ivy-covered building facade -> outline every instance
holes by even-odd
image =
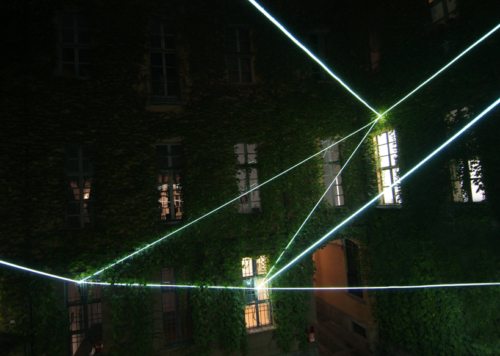
[[[398,188],[386,188],[491,101],[497,70],[489,63],[494,41],[471,58],[478,70],[461,78],[470,61],[386,116],[374,129],[340,176],[336,176],[363,137],[361,132],[273,180],[279,174],[370,122],[376,117],[316,65],[247,1],[54,1],[2,4],[8,19],[3,25],[2,106],[2,243],[1,260],[61,276],[114,284],[110,286],[75,284],[2,267],[0,297],[2,343],[11,355],[168,355],[172,354],[327,355],[337,352],[440,354],[481,354],[482,348],[498,352],[498,306],[493,289],[443,289],[412,291],[330,292],[211,289],[207,286],[256,286],[263,280],[329,184],[333,187],[275,267],[276,272],[380,191],[384,191],[382,201],[345,227],[314,253],[310,252],[272,281],[271,287],[355,286],[498,280],[498,265],[493,253],[497,245],[498,189],[495,178],[498,157],[490,143],[496,127],[481,126]],[[390,11],[380,11],[392,2],[336,1],[329,3],[273,0],[261,3],[294,34],[376,108],[393,104],[488,29],[487,2],[481,12],[442,5],[444,21],[432,3],[413,1],[409,17],[401,16],[409,8],[393,6]],[[330,340],[332,330],[356,345],[319,341]],[[431,63],[423,69],[409,73],[408,64]],[[476,322],[486,309],[493,317],[486,323]],[[135,255],[103,271],[101,270],[131,254]],[[410,33],[416,46],[404,44]],[[478,17],[485,27],[474,30]],[[158,287],[129,286],[150,283]]]

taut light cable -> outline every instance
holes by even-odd
[[[474,119],[466,125],[449,139],[415,166],[389,187],[391,188],[397,185],[409,176],[453,141],[495,107],[500,101],[500,99],[498,99]],[[345,220],[334,228],[320,239],[296,257],[263,283],[259,287],[270,282],[271,280],[275,278],[299,259],[320,243],[355,217],[380,198],[384,193],[382,192],[376,196]]]

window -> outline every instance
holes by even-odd
[[[239,169],[237,172],[238,183],[240,194],[247,192],[251,189],[258,185],[257,153],[257,144],[238,143],[235,147],[236,152],[238,156],[239,165]],[[257,213],[261,211],[260,196],[260,192],[258,188],[240,198],[239,213]]]
[[[328,45],[328,34],[324,32],[318,32],[316,33],[311,33],[309,36],[310,49],[312,53],[322,61],[327,60],[329,56]],[[329,75],[318,63],[314,62],[312,68],[313,79],[315,82],[320,81],[331,80]]]
[[[380,177],[380,187],[383,192],[382,204],[396,204],[400,203],[399,194],[399,186],[390,187],[396,180],[398,175],[399,169],[397,166],[397,156],[396,131],[388,131],[376,136],[376,138],[378,157],[380,161],[379,171]]]
[[[348,287],[359,287],[361,286],[360,282],[361,280],[359,272],[359,248],[357,244],[350,240],[346,239],[345,242],[345,252],[347,269],[347,273]],[[348,293],[358,296],[359,298],[363,298],[363,290],[359,289],[355,289],[351,290],[348,290]]]
[[[378,69],[379,65],[380,55],[380,47],[379,43],[378,34],[377,33],[372,31],[369,34],[370,57],[371,70],[374,70]]]
[[[182,196],[181,177],[181,167],[183,163],[182,155],[183,151],[181,144],[158,144],[156,147],[157,162],[158,170],[158,183],[157,187],[159,196],[158,198],[160,214],[160,221],[174,221],[182,219],[184,212],[184,204]]]
[[[74,229],[89,228],[95,226],[94,194],[93,193],[93,167],[92,160],[94,151],[92,145],[85,145],[81,146],[73,146],[65,148],[66,164],[65,170],[66,174],[66,195],[67,199],[66,212],[66,224],[67,228]]]
[[[477,160],[471,160],[465,161],[461,160],[457,162],[453,160],[451,164],[452,176],[455,177],[454,182],[454,186],[453,197],[455,202],[480,202],[485,200],[485,195],[481,183],[481,166],[480,161],[476,159]]]
[[[245,293],[246,306],[245,311],[245,318],[247,329],[253,329],[265,326],[272,325],[271,304],[269,298],[269,291],[264,289],[259,291],[253,290],[246,290]],[[254,288],[258,286],[263,280],[267,271],[266,264],[267,260],[265,256],[260,256],[257,260],[247,257],[242,259],[242,272],[244,287]]]
[[[176,344],[185,341],[192,339],[193,327],[188,301],[189,299],[189,289],[185,288],[176,288],[162,287],[162,312],[163,328],[165,336],[165,342],[167,346]],[[176,284],[177,280],[173,268],[162,268],[162,284]]]
[[[324,166],[323,164],[324,176],[324,181],[325,187],[328,187],[332,182],[340,171],[341,167],[340,160],[340,154],[338,145],[335,145],[324,152],[323,154]],[[326,196],[327,201],[329,202],[331,206],[340,206],[344,205],[344,197],[342,185],[342,178],[340,174],[338,178],[337,178],[329,191]],[[323,149],[331,145],[334,142],[331,140],[325,140],[321,141]]]
[[[357,334],[366,339],[367,338],[366,333],[366,329],[358,324],[354,322],[352,322],[352,328],[353,332]]]
[[[177,59],[175,51],[174,30],[173,21],[161,20],[148,20],[148,25],[149,47],[150,51],[149,55],[150,67],[151,102],[158,104],[167,103],[172,101],[177,102],[180,94],[180,89],[177,65]]]
[[[70,334],[70,346],[69,355],[75,356],[86,355],[103,355],[102,312],[101,293],[99,285],[95,285],[71,283],[66,283],[66,293],[67,307],[69,312]]]
[[[250,31],[248,28],[234,27],[228,27],[226,30],[226,42],[228,54],[228,72],[229,82],[234,83],[253,83],[252,72],[252,59],[251,50]]]
[[[431,14],[432,22],[438,24],[443,24],[447,22],[451,18],[455,18],[457,15],[456,4],[456,0],[429,0],[431,8]]]
[[[90,29],[91,21],[88,15],[73,13],[64,13],[59,15],[59,24],[60,64],[60,70],[62,75],[68,77],[75,77],[88,78],[91,74],[91,34]]]

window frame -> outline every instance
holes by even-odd
[[[376,147],[377,164],[378,184],[380,193],[384,193],[381,198],[379,204],[385,206],[401,206],[400,185],[392,186],[391,191],[393,202],[386,202],[386,188],[392,185],[397,180],[397,176],[399,173],[399,167],[397,163],[398,153],[396,130],[387,130],[374,136]],[[384,181],[384,172],[389,171],[390,183],[386,185]],[[382,156],[380,147],[385,146],[388,154]],[[380,143],[380,138],[384,134],[386,138],[386,142]],[[384,158],[388,157],[389,165],[383,165]],[[393,135],[395,141],[390,141],[390,135]],[[392,151],[390,144],[393,143],[394,147]]]
[[[68,146],[64,147],[65,159],[65,179],[66,177],[65,188],[66,197],[65,222],[66,228],[71,230],[86,229],[95,227],[96,223],[95,200],[95,189],[93,189],[95,184],[93,164],[94,150],[93,145],[84,145]],[[79,217],[80,227],[70,227],[69,218]],[[74,205],[76,200],[78,203],[78,214],[69,214],[71,205]],[[68,150],[76,149],[78,154],[78,158],[68,158]],[[78,161],[78,171],[69,169],[71,161]],[[73,201],[69,201],[69,195],[75,196],[75,189],[78,189],[78,197]],[[84,149],[90,152],[89,156],[84,157]],[[77,187],[73,187],[71,183],[75,182],[75,176],[77,180]],[[84,169],[85,161],[88,168],[87,170]],[[87,225],[86,217],[87,215],[89,225]]]
[[[255,185],[259,185],[258,158],[258,144],[249,144],[246,142],[240,142],[235,145],[235,150],[238,157],[238,168],[236,174],[236,179],[239,181],[238,184],[240,195],[250,190]],[[239,199],[239,203],[238,212],[242,214],[256,214],[262,212],[262,208],[260,192],[260,188],[258,188]],[[242,180],[239,172],[243,172],[244,177],[245,186],[243,190],[241,184]],[[238,153],[238,145],[243,145],[243,154],[242,154]],[[254,152],[249,152],[248,146],[254,146]],[[248,204],[248,211],[244,211],[244,204]],[[250,161],[249,155],[254,155],[255,159]],[[255,171],[255,178],[251,177]],[[243,164],[240,158],[243,155]],[[252,204],[259,205],[253,208]],[[252,181],[256,181],[257,183],[251,184]],[[258,199],[254,198],[258,195]]]
[[[234,84],[253,84],[255,81],[254,77],[253,64],[252,41],[251,30],[249,27],[241,26],[226,26],[226,39],[227,61],[228,82]],[[249,59],[249,68],[250,80],[248,81],[243,81],[243,73],[247,71],[243,71],[242,59]],[[230,63],[231,59],[237,59],[238,70],[230,70]],[[240,30],[248,31],[248,41],[240,38]],[[228,43],[231,42],[236,42],[236,52],[231,52]],[[231,30],[235,30],[235,39],[228,39],[227,34]],[[242,51],[242,42],[248,42],[248,47],[249,51],[247,52]],[[231,80],[231,72],[238,72],[238,81]]]
[[[184,218],[185,208],[183,199],[182,186],[183,152],[183,145],[179,142],[172,143],[157,143],[155,147],[157,163],[157,171],[158,177],[157,184],[157,188],[159,196],[158,203],[160,204],[159,211],[159,221],[169,224],[179,223]],[[167,147],[167,155],[165,156],[158,154],[158,147],[165,146]],[[168,198],[167,204],[174,202],[174,210],[162,203],[164,197]],[[180,146],[180,155],[173,155],[172,146]],[[165,209],[169,209],[169,213],[165,213],[165,216],[169,215],[170,219],[162,219],[163,213]],[[166,195],[163,194],[166,190],[160,190],[160,187],[163,187],[168,184],[168,191]],[[167,165],[163,167],[160,160],[165,159],[167,160]],[[175,158],[179,159],[180,164],[174,164],[173,162]],[[165,182],[165,176],[168,176],[168,183]],[[181,217],[177,218],[177,217],[179,212]],[[173,187],[177,184],[177,188]],[[177,196],[180,200],[176,200]],[[177,206],[176,202],[180,203]],[[176,182],[171,184],[170,182]]]
[[[149,105],[179,104],[181,99],[181,87],[178,63],[178,58],[176,46],[175,22],[169,19],[147,18],[148,51],[149,92]],[[157,81],[153,79],[153,68],[161,68],[163,80]],[[152,60],[153,54],[161,54],[161,65],[153,65]],[[160,47],[153,47],[151,43],[153,35],[160,36]],[[154,94],[154,81],[159,83],[158,88],[163,87],[164,94]],[[153,22],[159,22],[159,33],[152,32],[151,27]],[[173,55],[174,65],[169,67],[166,55]],[[175,80],[169,80],[167,73],[170,68],[175,77]],[[166,37],[171,37],[172,47],[167,48],[166,42]],[[165,30],[168,25],[173,31],[168,35]],[[169,96],[169,88],[173,87],[173,94]]]
[[[86,80],[91,78],[92,64],[92,20],[91,16],[80,12],[65,11],[59,13],[57,17],[58,35],[58,72],[62,77],[75,78]],[[63,21],[62,16],[73,16],[73,42],[63,42],[64,38],[63,34],[64,30],[69,28],[63,27]],[[67,62],[63,61],[63,51],[70,48],[73,52],[74,62]],[[88,31],[89,43],[80,43],[80,30]],[[65,75],[64,69],[65,65],[74,63],[74,75]],[[89,62],[82,62],[80,59],[80,54],[81,50],[89,50]],[[87,29],[81,28],[79,25],[83,17],[87,17],[89,25]],[[81,65],[88,65],[90,75],[81,75]]]
[[[162,325],[165,336],[165,348],[171,348],[180,344],[189,343],[193,338],[193,326],[191,310],[189,304],[189,298],[190,288],[165,287],[161,287],[162,319]],[[169,267],[165,268],[162,268],[162,285],[177,284],[178,280],[173,267]],[[166,315],[170,309],[166,299],[168,294],[172,294],[174,301],[174,313],[173,317],[167,317]],[[174,320],[175,340],[168,340],[168,321]],[[179,292],[186,293],[183,297]],[[185,298],[183,304],[181,298]]]
[[[90,354],[93,349],[98,350],[98,344],[102,355],[103,322],[101,290],[100,285],[78,284],[65,282],[65,296],[66,306],[70,323],[68,353],[71,356],[78,354],[82,344],[84,344],[86,354]],[[84,335],[78,346],[76,351],[73,350],[74,341],[76,335]],[[80,322],[80,329],[73,330],[74,318],[81,318]],[[76,296],[70,301],[70,288],[76,288],[74,293],[79,293],[80,297]],[[92,340],[90,334],[100,334],[102,340]],[[89,292],[93,287],[97,291],[96,295],[90,293],[91,298],[89,300]],[[100,327],[94,328],[98,330],[92,331],[92,326],[100,324]],[[84,341],[88,339],[93,347],[89,348],[89,343]],[[94,309],[97,309],[96,313],[96,317],[94,320]],[[98,352],[93,355],[99,355]],[[97,341],[101,341],[100,345]],[[77,336],[77,343],[79,341]]]
[[[330,180],[334,178],[342,168],[341,159],[341,154],[339,144],[337,144],[331,147],[323,153],[323,172],[324,170],[323,182],[325,186],[325,190],[331,183]],[[325,197],[331,207],[340,207],[345,205],[345,197],[342,184],[342,175],[340,174]],[[334,143],[335,141],[331,139],[321,140],[322,148],[324,149]],[[330,176],[330,179],[326,178]]]
[[[258,331],[264,328],[273,326],[274,322],[272,312],[272,304],[269,290],[265,289],[257,291],[253,290],[244,290],[245,305],[245,319],[246,327],[249,332]],[[267,270],[266,264],[267,260],[267,256],[261,256],[257,259],[249,257],[242,258],[242,278],[243,286],[253,288],[257,286],[265,277]],[[248,325],[247,318],[251,318],[251,312],[247,312],[252,309],[255,316],[256,326]],[[251,266],[251,274],[245,276],[245,266],[246,268],[245,262],[250,262]],[[265,324],[262,324],[261,319],[264,313],[268,313],[267,317],[269,322]],[[260,261],[261,270],[259,274],[258,261]],[[259,306],[267,305],[267,309],[262,308]]]
[[[347,280],[348,287],[362,287],[361,282],[360,269],[360,265],[359,261],[360,253],[359,245],[351,239],[344,239],[345,257],[345,261]],[[348,289],[348,293],[362,299],[364,294],[362,289]]]

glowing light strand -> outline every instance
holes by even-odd
[[[358,95],[338,77],[327,67],[313,54],[300,42],[289,32],[273,17],[262,7],[254,0],[249,0],[250,3],[255,7],[274,24],[288,37],[298,46],[305,52],[326,71],[336,80],[347,90],[353,95],[362,103],[373,112],[379,116],[381,115]]]
[[[438,288],[443,287],[463,287],[486,286],[500,286],[500,282],[491,282],[489,283],[466,283],[450,284],[428,285],[396,286],[384,286],[362,287],[277,287],[265,287],[260,289],[270,290],[293,291],[334,290],[345,290],[360,289],[375,290],[398,289]],[[101,285],[108,286],[126,286],[156,288],[184,288],[193,289],[200,288],[199,286],[189,285],[155,284],[153,283],[145,284],[131,283],[133,284],[121,283],[98,282],[92,281],[80,281],[55,275],[25,267],[4,261],[0,260],[0,264],[47,277],[74,283],[79,284]],[[214,289],[245,290],[258,290],[258,287],[251,288],[247,287],[223,286],[204,286],[201,288]]]
[[[498,99],[473,120],[466,125],[449,139],[415,166],[389,187],[389,189],[399,184],[405,179],[433,157],[450,143],[453,141],[469,128],[500,103],[500,99]],[[384,193],[382,192],[376,196],[345,220],[300,254],[272,276],[260,286],[268,283],[275,278],[299,259],[320,243],[355,217],[380,198]]]
[[[338,178],[354,156],[360,147],[372,130],[376,123],[380,120],[381,116],[379,116],[373,123],[360,142],[356,148],[347,160],[325,191],[303,222],[280,255],[263,280],[261,284],[263,284],[271,273],[275,267],[279,262],[284,254],[293,242],[302,229],[314,212],[333,185]]]
[[[82,280],[85,281],[92,277],[100,274],[106,270],[128,259],[153,246],[186,228],[204,218],[223,208],[232,203],[238,200],[242,197],[279,177],[283,175],[318,155],[323,152],[345,140],[363,130],[373,124],[373,122],[371,122],[366,125],[350,134],[344,138],[296,164],[284,171],[270,179],[251,189],[239,196],[231,200],[215,209],[196,219],[176,230],[151,243],[129,255],[115,262],[87,277]],[[378,120],[379,118],[375,119]]]

